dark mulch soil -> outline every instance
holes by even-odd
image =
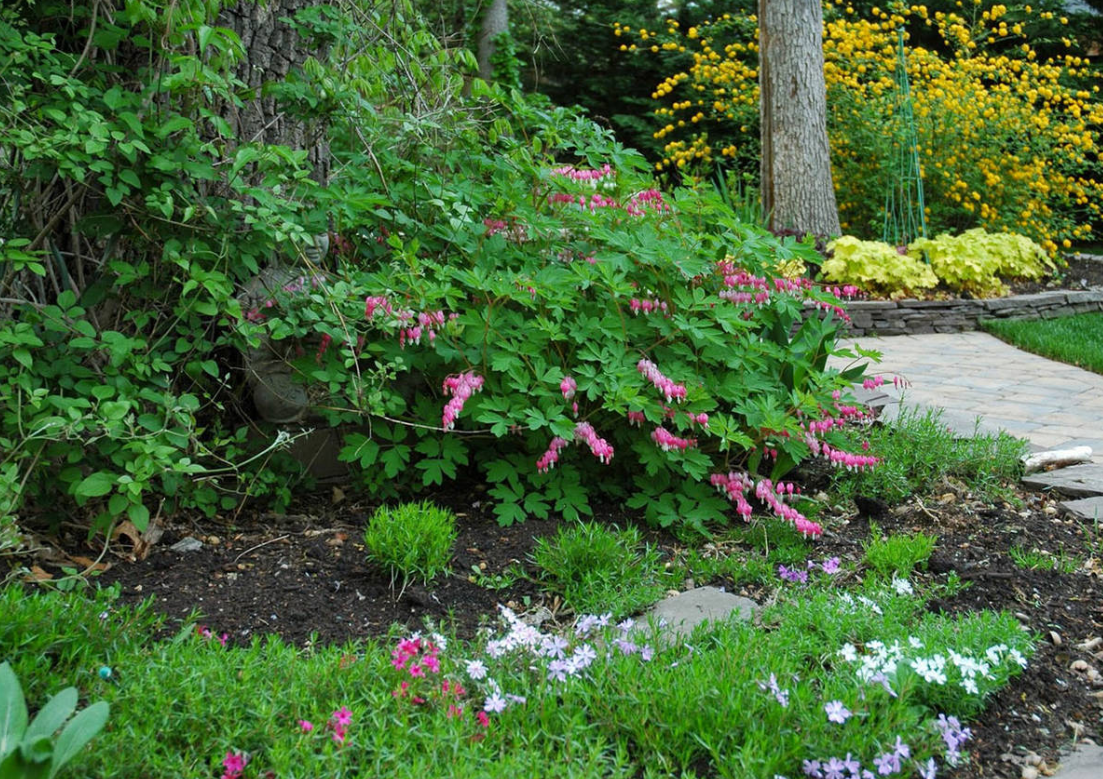
[[[1077,290],[1103,286],[1103,259],[1070,258],[1067,267],[1059,269],[1056,275],[1050,278],[1039,281],[1022,281],[1014,282],[1009,285],[1012,294],[1029,294],[1051,290],[1060,289]]]
[[[264,514],[233,523],[198,519],[174,520],[144,560],[132,562],[118,556],[99,581],[120,583],[124,603],[156,596],[157,608],[176,621],[198,609],[213,632],[228,632],[235,643],[245,643],[258,634],[277,633],[293,643],[336,642],[385,634],[395,622],[416,630],[429,621],[452,626],[460,636],[472,636],[502,602],[521,610],[543,605],[566,617],[559,602],[517,571],[533,573],[529,559],[536,537],[555,532],[556,521],[536,521],[500,528],[477,493],[432,495],[438,503],[451,506],[460,519],[453,572],[428,588],[412,585],[398,598],[388,577],[365,564],[361,536],[371,508],[369,504],[324,499],[287,516]],[[931,608],[953,613],[985,608],[1010,610],[1042,640],[1027,671],[997,697],[972,729],[971,761],[954,776],[1011,779],[1019,777],[1024,756],[1033,751],[1053,765],[1058,751],[1080,735],[1103,742],[1103,681],[1072,668],[1076,660],[1103,669],[1103,646],[1085,650],[1084,643],[1103,634],[1103,539],[1096,530],[1060,515],[1052,498],[1023,494],[1023,508],[974,502],[963,489],[947,483],[941,494],[886,511],[876,521],[885,532],[923,530],[940,538],[926,576],[943,577],[953,570],[971,585],[956,597],[931,604]],[[870,520],[856,514],[835,519],[813,553],[860,560]],[[1073,573],[1020,569],[1007,553],[1013,545],[1076,557],[1080,567]],[[204,542],[198,551],[177,554],[168,547],[188,535]],[[678,543],[670,537],[651,536],[669,558],[681,553]],[[609,509],[598,518],[626,522],[634,519]],[[768,598],[770,587],[751,588],[751,597]]]

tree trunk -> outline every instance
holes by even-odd
[[[287,146],[295,150],[307,149],[309,162],[314,168],[313,179],[322,184],[327,183],[330,163],[324,127],[312,127],[306,122],[280,110],[275,97],[263,93],[265,85],[284,81],[294,68],[301,67],[308,57],[324,58],[326,52],[315,49],[280,17],[293,17],[299,10],[319,4],[318,0],[269,0],[263,3],[256,0],[240,0],[236,4],[223,10],[219,18],[219,23],[235,31],[240,37],[246,55],[238,70],[238,76],[252,89],[252,100],[247,99],[242,107],[233,111],[230,120],[239,142],[260,142]]]
[[[477,57],[479,76],[485,80],[491,80],[493,76],[493,59],[496,48],[495,38],[499,35],[509,31],[508,9],[506,0],[493,0],[485,13],[477,41]]]
[[[841,233],[833,185],[826,125],[826,91],[822,42],[822,8],[819,0],[759,0],[759,37],[762,152],[761,189],[764,209],[774,229],[792,229],[821,236],[837,236]]]

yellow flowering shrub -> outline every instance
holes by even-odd
[[[1021,233],[1039,242],[1050,254],[1088,236],[1103,215],[1103,167],[1100,163],[1103,104],[1100,100],[1099,72],[1073,53],[1074,41],[1063,39],[1068,55],[1042,59],[1025,36],[1036,17],[1052,17],[1030,7],[963,1],[955,13],[932,13],[923,5],[876,8],[864,19],[844,0],[826,0],[825,5],[824,48],[834,178],[843,230],[867,236],[880,234],[892,160],[900,153],[898,137],[891,132],[895,104],[898,30],[905,32],[907,64],[930,233],[976,228]],[[646,32],[645,49],[692,54],[692,65],[660,83],[652,96],[663,104],[654,112],[661,125],[655,134],[667,142],[658,170],[681,169],[696,172],[727,157],[744,169],[753,169],[758,151],[756,18],[752,15],[726,16],[683,32],[672,22],[663,30]],[[634,33],[620,27],[621,39]]]

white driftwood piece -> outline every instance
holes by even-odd
[[[1027,474],[1042,470],[1050,466],[1061,467],[1087,462],[1091,460],[1093,450],[1088,446],[1080,446],[1062,450],[1052,450],[1033,453],[1023,457],[1024,466]]]

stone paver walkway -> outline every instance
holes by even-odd
[[[903,395],[905,404],[944,408],[946,424],[963,434],[971,434],[980,416],[980,431],[989,432],[1001,429],[1028,440],[1038,450],[1087,445],[1093,449],[1093,462],[1103,464],[1103,376],[1024,352],[980,331],[959,333],[856,338],[852,343],[881,352],[883,360],[872,369],[886,378],[886,384],[877,391],[887,395],[888,413],[892,413],[892,405]],[[901,390],[891,385],[892,376],[904,377],[911,385]],[[831,365],[846,365],[846,361],[833,359]]]

